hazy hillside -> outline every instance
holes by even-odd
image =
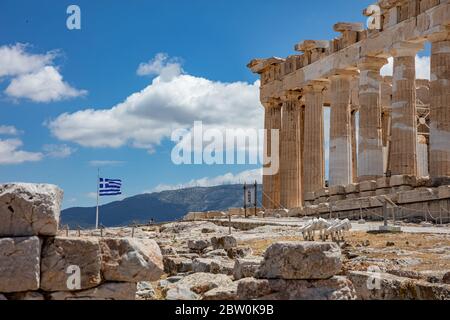
[[[148,222],[152,217],[156,221],[170,221],[178,219],[190,211],[226,210],[231,207],[243,207],[243,185],[223,185],[214,187],[199,187],[177,190],[165,191],[157,193],[137,195],[123,200],[110,203],[100,206],[100,222],[107,227],[115,226],[128,225],[135,221],[142,223]],[[62,211],[62,224],[69,224],[70,227],[75,227],[79,225],[82,227],[94,226],[95,222],[95,207],[82,208],[80,207],[75,207],[66,209]],[[258,192],[259,201],[261,201],[261,194]],[[257,187],[261,190],[261,186]]]

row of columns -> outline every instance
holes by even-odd
[[[382,79],[380,71],[388,59],[376,57],[363,57],[357,64],[358,71],[338,70],[325,81],[312,81],[300,91],[289,91],[281,99],[266,105],[265,130],[276,129],[281,130],[280,157],[280,172],[275,175],[267,175],[263,177],[264,190],[263,205],[267,208],[290,208],[302,206],[304,194],[323,188],[325,179],[323,113],[323,91],[329,88],[331,100],[330,131],[329,185],[345,185],[353,182],[356,169],[358,181],[372,180],[384,176],[380,88]],[[417,144],[415,55],[424,47],[420,44],[410,43],[401,43],[393,46],[390,52],[394,59],[392,91],[391,126],[389,169],[393,175],[417,175]],[[448,34],[440,34],[429,38],[432,44],[431,56],[430,107],[431,116],[430,137],[430,174],[432,178],[450,177],[450,38]],[[351,81],[359,75],[359,139],[357,163],[355,165],[354,116],[351,112]],[[268,140],[266,154],[271,155],[270,144]]]

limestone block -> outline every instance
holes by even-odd
[[[72,291],[68,283],[69,277],[74,271],[76,267],[80,272],[80,289],[88,289],[97,286],[102,282],[101,271],[101,253],[99,241],[95,238],[73,238],[56,237],[46,239],[44,243],[42,251],[41,272],[41,288],[45,291]]]
[[[403,186],[405,185],[410,186],[414,186],[416,183],[416,179],[414,176],[404,175],[395,175],[390,178],[390,185],[393,187]]]
[[[233,275],[235,280],[238,280],[243,278],[254,277],[263,259],[262,257],[246,257],[248,258],[236,259],[234,266]]]
[[[240,300],[254,299],[263,300],[356,300],[356,292],[350,280],[342,276],[333,276],[332,278],[323,280],[308,280],[260,279],[248,278],[240,280],[238,284],[237,295]]]
[[[306,194],[305,192],[304,200],[307,201],[314,201],[316,198],[316,196],[314,192],[307,192]]]
[[[359,185],[360,192],[375,191],[377,188],[377,182],[373,180],[370,180],[366,181],[362,181]]]
[[[237,241],[235,237],[228,235],[220,237],[215,237],[211,238],[211,242],[213,247],[213,249],[223,249],[227,250],[229,249],[237,246]]]
[[[335,185],[337,186],[331,186],[329,189],[329,194],[330,196],[341,195],[345,195],[346,193],[345,186],[339,185]]]
[[[155,241],[151,239],[119,238],[103,238],[100,242],[102,257],[102,270],[104,279],[108,281],[127,282],[154,281],[158,280],[164,272],[163,258],[159,247]]]
[[[368,191],[360,192],[359,196],[360,198],[371,197],[376,196],[376,190],[372,190],[374,191]]]
[[[192,271],[195,273],[203,272],[204,273],[210,273],[211,271],[211,264],[213,263],[214,259],[212,258],[194,258],[192,262]]]
[[[116,283],[113,282],[109,283],[105,283],[97,287],[91,289],[80,291],[66,292],[68,291],[55,292],[50,295],[50,300],[135,300],[137,289],[136,283]]]
[[[330,194],[330,192],[328,188],[323,188],[315,192],[316,198],[317,200],[317,198],[328,197]]]
[[[212,260],[210,272],[214,274],[222,274],[231,276],[233,273],[234,265],[234,261],[229,259],[228,259],[221,258],[213,261]]]
[[[403,192],[398,193],[398,203],[402,204],[409,203],[420,202],[434,200],[438,199],[437,195],[434,193],[433,189],[427,189],[423,190],[415,190]]]
[[[391,194],[399,193],[401,192],[414,190],[415,189],[411,186],[405,185],[402,186],[392,187],[390,191]]]
[[[13,292],[17,292],[37,290],[40,284],[40,266],[41,242],[39,238],[34,236],[35,237],[5,238],[0,238],[0,292],[8,293]]]
[[[438,195],[439,199],[445,199],[450,198],[450,186],[441,186],[439,187],[438,188]]]
[[[349,277],[355,288],[358,299],[365,300],[446,300],[450,299],[450,286],[445,284],[436,284],[414,279],[401,277],[386,273],[380,273],[356,271],[349,271]]]
[[[0,185],[0,237],[11,236],[31,236],[36,235],[49,236],[53,236],[57,234],[60,215],[60,207],[63,196],[63,191],[56,186],[44,184],[29,184],[21,183],[19,184],[8,184]]]
[[[207,248],[209,245],[210,247],[210,242],[207,240],[199,239],[201,240],[189,240],[188,243],[188,248],[193,251],[198,252],[200,252]]]
[[[235,247],[227,250],[227,255],[230,259],[243,258],[249,256],[253,254],[253,250],[249,247]]]
[[[350,184],[345,186],[345,192],[347,195],[350,194],[355,193],[359,193],[360,189],[360,184]]]
[[[237,292],[238,282],[234,282],[230,284],[230,285],[218,287],[208,291],[207,292],[203,294],[202,300],[218,300],[225,301],[236,300],[237,296]]]
[[[341,268],[341,253],[340,249],[335,243],[321,242],[280,242],[272,245],[267,249],[264,255],[264,259],[257,273],[258,278],[297,280],[300,279],[326,279],[331,277],[339,272]]]
[[[225,217],[228,215],[224,212],[220,211],[210,211],[206,213],[206,218],[209,219],[213,219]]]
[[[376,180],[377,188],[377,189],[390,188],[390,178],[388,177],[381,177]]]
[[[227,286],[232,284],[232,280],[227,276],[222,274],[200,273],[195,273],[185,277],[179,281],[173,284],[170,284],[164,291],[168,292],[170,289],[177,288],[185,288],[197,294],[203,294],[215,288]]]
[[[164,271],[168,274],[171,275],[175,275],[179,273],[184,273],[192,271],[193,266],[192,261],[191,259],[182,257],[171,256],[167,256],[163,258],[164,267]]]
[[[332,195],[334,196],[330,196],[328,200],[329,202],[333,202],[341,200],[345,200],[346,198],[346,196],[344,195]]]

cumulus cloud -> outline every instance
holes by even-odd
[[[46,66],[35,73],[24,74],[14,78],[4,92],[11,97],[18,98],[27,98],[35,102],[43,102],[58,101],[85,95],[87,92],[83,90],[78,90],[73,88],[64,81],[62,76],[56,68],[52,66]]]
[[[26,52],[27,45],[21,44],[16,44],[7,46],[9,45],[0,46],[0,77],[9,76],[15,76],[28,73],[35,72],[52,63],[57,54],[56,51],[47,52],[46,54],[31,54]]]
[[[32,152],[24,151],[20,149],[24,143],[19,139],[0,139],[0,165],[17,164],[28,162],[40,161],[45,156],[41,153],[37,152]]]
[[[430,79],[430,57],[428,56],[416,56],[415,60],[416,62],[416,78],[419,79]],[[381,75],[386,76],[392,76],[393,74],[393,58],[391,57],[389,58],[388,59],[388,64],[385,65],[381,70]]]
[[[202,121],[205,126],[221,129],[228,128],[260,128],[263,123],[263,110],[259,101],[259,81],[252,84],[244,82],[223,83],[181,73],[167,81],[162,81],[162,73],[153,79],[152,83],[141,91],[132,94],[124,101],[108,109],[95,110],[91,108],[72,113],[64,113],[47,124],[54,136],[61,140],[74,142],[86,147],[106,147],[115,148],[127,145],[152,151],[164,138],[170,138],[173,130],[180,129],[187,129],[193,126],[194,121]],[[153,68],[161,73],[161,68]],[[157,55],[153,60],[160,61]]]
[[[175,77],[180,75],[183,71],[182,69],[180,60],[177,58],[171,58],[165,53],[158,53],[154,58],[145,63],[141,63],[136,71],[138,75],[142,76],[149,75],[155,75],[159,76],[161,81],[169,81]]]
[[[14,99],[25,98],[35,102],[50,102],[82,96],[88,93],[84,90],[79,90],[74,88],[64,81],[62,76],[57,67],[54,66],[54,60],[57,55],[57,51],[51,51],[44,54],[34,54],[27,52],[28,46],[20,44],[10,45],[0,46],[0,77],[6,77],[12,79],[5,90],[5,94]]]
[[[53,144],[43,145],[43,150],[45,154],[45,156],[52,158],[66,158],[68,157],[76,151],[75,149],[68,146],[64,144],[60,145]]]
[[[173,184],[161,184],[157,186],[153,189],[147,192],[159,192],[169,190],[174,190],[193,187],[208,187],[221,185],[226,184],[233,184],[254,183],[256,180],[259,184],[262,183],[262,169],[256,169],[252,170],[247,170],[236,174],[230,173],[214,177],[206,177],[199,179],[195,179],[185,183]]]
[[[4,125],[0,125],[0,135],[10,135],[12,136],[19,135],[21,132],[13,126]]]

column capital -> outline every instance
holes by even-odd
[[[265,109],[276,108],[281,108],[282,100],[279,98],[275,98],[271,97],[273,98],[269,98],[266,100],[261,102]]]
[[[298,101],[302,99],[303,93],[299,90],[287,90],[282,93],[281,99],[283,102],[290,101]]]
[[[388,60],[385,58],[371,56],[367,56],[359,59],[357,63],[357,67],[361,70],[366,70],[379,71],[384,65],[388,63]]]
[[[303,87],[303,91],[306,93],[311,92],[321,92],[326,88],[327,88],[330,82],[329,80],[312,80],[314,81],[310,81]]]
[[[418,51],[423,50],[424,46],[423,43],[401,42],[397,42],[392,45],[389,50],[393,57],[407,57],[414,56],[416,55]]]

